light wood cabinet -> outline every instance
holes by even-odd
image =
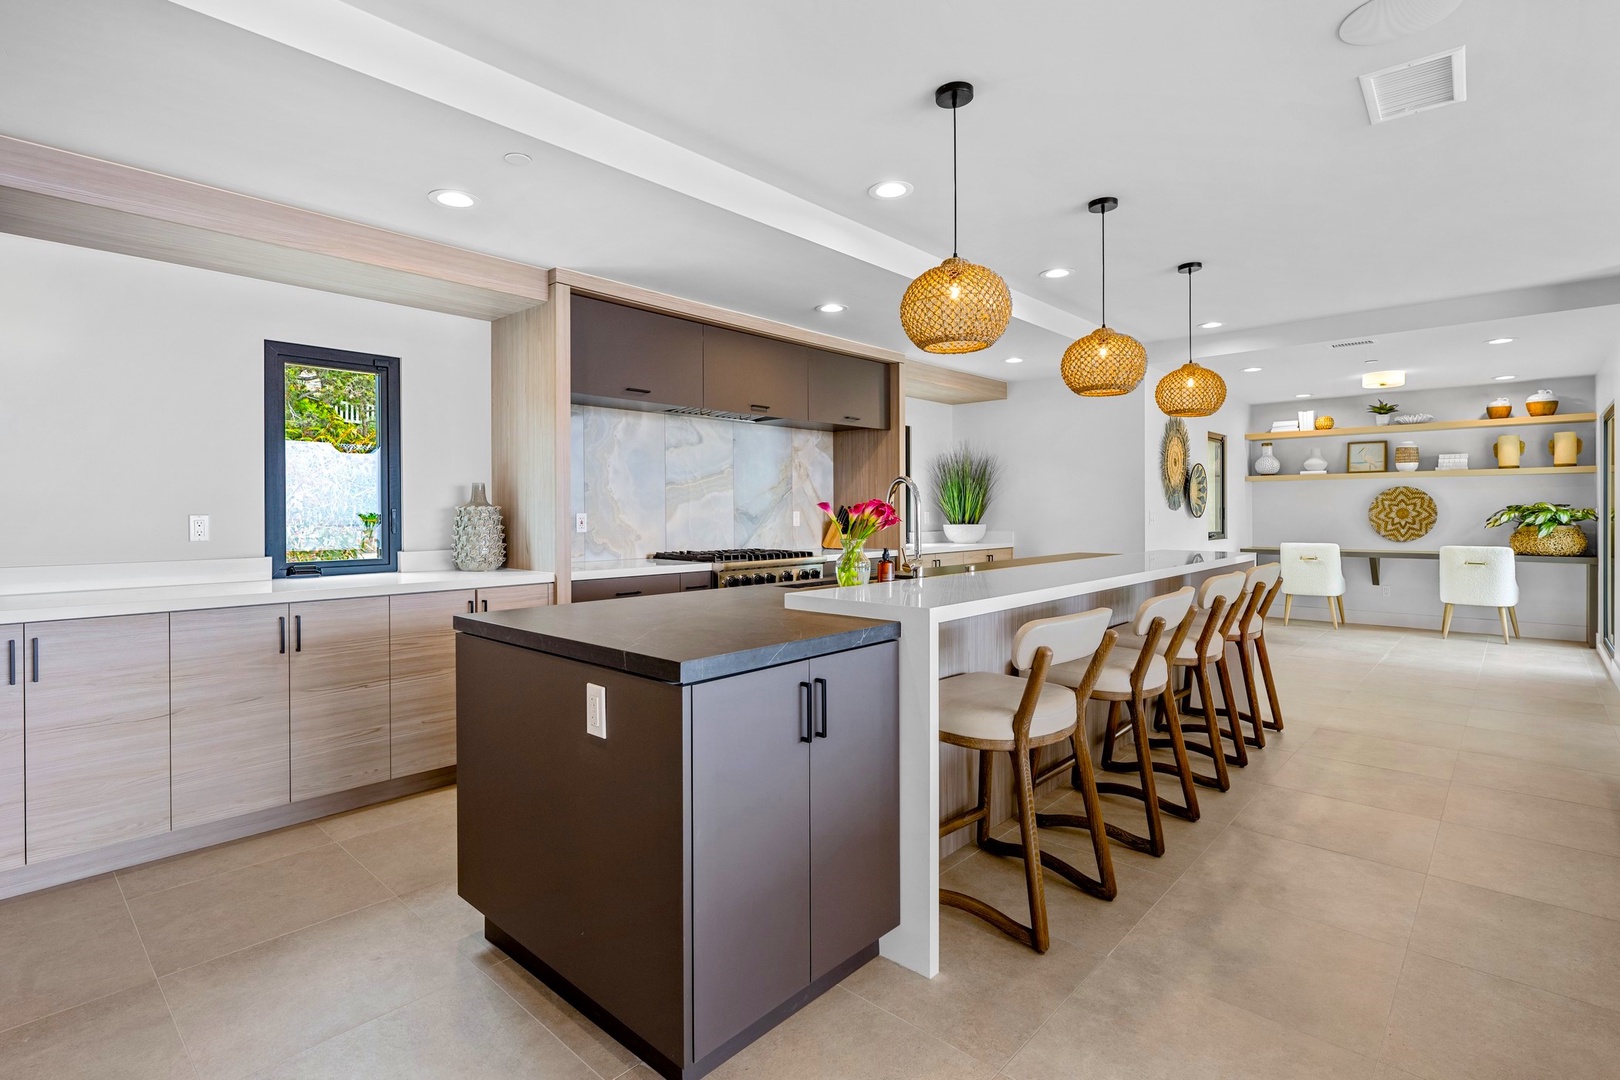
[[[480,612],[491,612],[549,605],[553,602],[554,586],[550,584],[534,584],[477,589],[476,594],[476,610]]]
[[[23,627],[19,625],[0,626],[0,870],[23,866],[25,853],[24,830],[24,676]]]
[[[400,777],[452,765],[456,759],[456,698],[454,617],[473,610],[478,595],[472,590],[391,596],[389,601],[390,715],[391,776]]]
[[[390,778],[389,596],[296,603],[289,605],[292,645],[290,660],[291,706],[291,798],[295,801],[384,781]]]
[[[963,565],[983,566],[1010,560],[1013,556],[1013,548],[997,548],[966,551],[955,551],[924,554],[919,562],[926,568]]]
[[[172,810],[173,828],[178,829],[285,804],[290,801],[290,755],[289,614],[285,604],[176,612],[170,618]]]
[[[170,830],[169,663],[169,617],[168,613],[27,624],[24,629],[27,674],[24,723],[27,861],[32,864]]]

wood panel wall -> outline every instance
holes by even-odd
[[[902,376],[905,396],[955,405],[984,401],[1001,400],[1007,398],[1007,386],[1005,382],[983,376],[908,359],[903,365]]]
[[[834,498],[838,504],[851,504],[873,498],[884,498],[892,481],[903,473],[904,421],[904,397],[901,391],[901,364],[891,364],[888,371],[889,425],[886,430],[864,429],[834,432]],[[903,526],[878,531],[868,546],[896,548],[901,544]],[[897,494],[898,506],[904,511],[904,499]]]

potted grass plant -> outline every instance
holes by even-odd
[[[931,461],[930,472],[935,498],[944,518],[944,533],[951,543],[975,543],[982,539],[986,531],[984,519],[1000,474],[1000,464],[997,458],[966,443],[961,443]]]
[[[1574,508],[1569,504],[1533,503],[1508,505],[1494,514],[1486,522],[1486,527],[1493,528],[1512,522],[1518,523],[1509,540],[1510,547],[1518,554],[1528,555],[1575,556],[1585,553],[1588,545],[1586,534],[1575,522],[1597,520],[1596,510],[1589,508]]]

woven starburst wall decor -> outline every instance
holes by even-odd
[[[1428,534],[1437,522],[1437,506],[1433,499],[1420,489],[1407,486],[1397,486],[1384,491],[1374,498],[1368,511],[1369,523],[1382,538],[1398,542],[1410,542]]]

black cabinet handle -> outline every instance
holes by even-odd
[[[615,597],[618,598],[642,595],[643,590],[633,590],[631,591],[621,591],[615,593]]]
[[[301,615],[295,615],[294,620],[295,652],[301,652]]]
[[[475,604],[474,600],[469,599],[467,602],[467,607],[468,613],[475,613]]]
[[[827,711],[828,691],[826,678],[817,678],[812,681],[819,692],[819,701],[815,729],[815,737],[826,738],[828,733],[828,722]]]
[[[15,685],[17,681],[16,676],[16,652],[17,642],[15,638],[8,640],[8,685]]]
[[[843,418],[847,421],[859,421],[861,418],[858,416],[851,416],[847,415]]]
[[[481,610],[487,613],[489,609],[488,608],[488,602],[487,598],[481,601]]]
[[[278,617],[279,654],[286,654],[286,617]]]
[[[32,666],[31,681],[35,683],[39,683],[39,638],[34,636],[31,640]]]
[[[813,710],[812,689],[810,682],[800,682],[801,700],[800,725],[799,742],[808,743],[812,742],[811,723],[811,714]]]
[[[639,394],[650,394],[650,389],[633,387],[624,387],[625,392]]]
[[[750,408],[755,411],[762,412],[768,412],[771,407],[767,404],[763,405],[759,404],[750,404]]]

